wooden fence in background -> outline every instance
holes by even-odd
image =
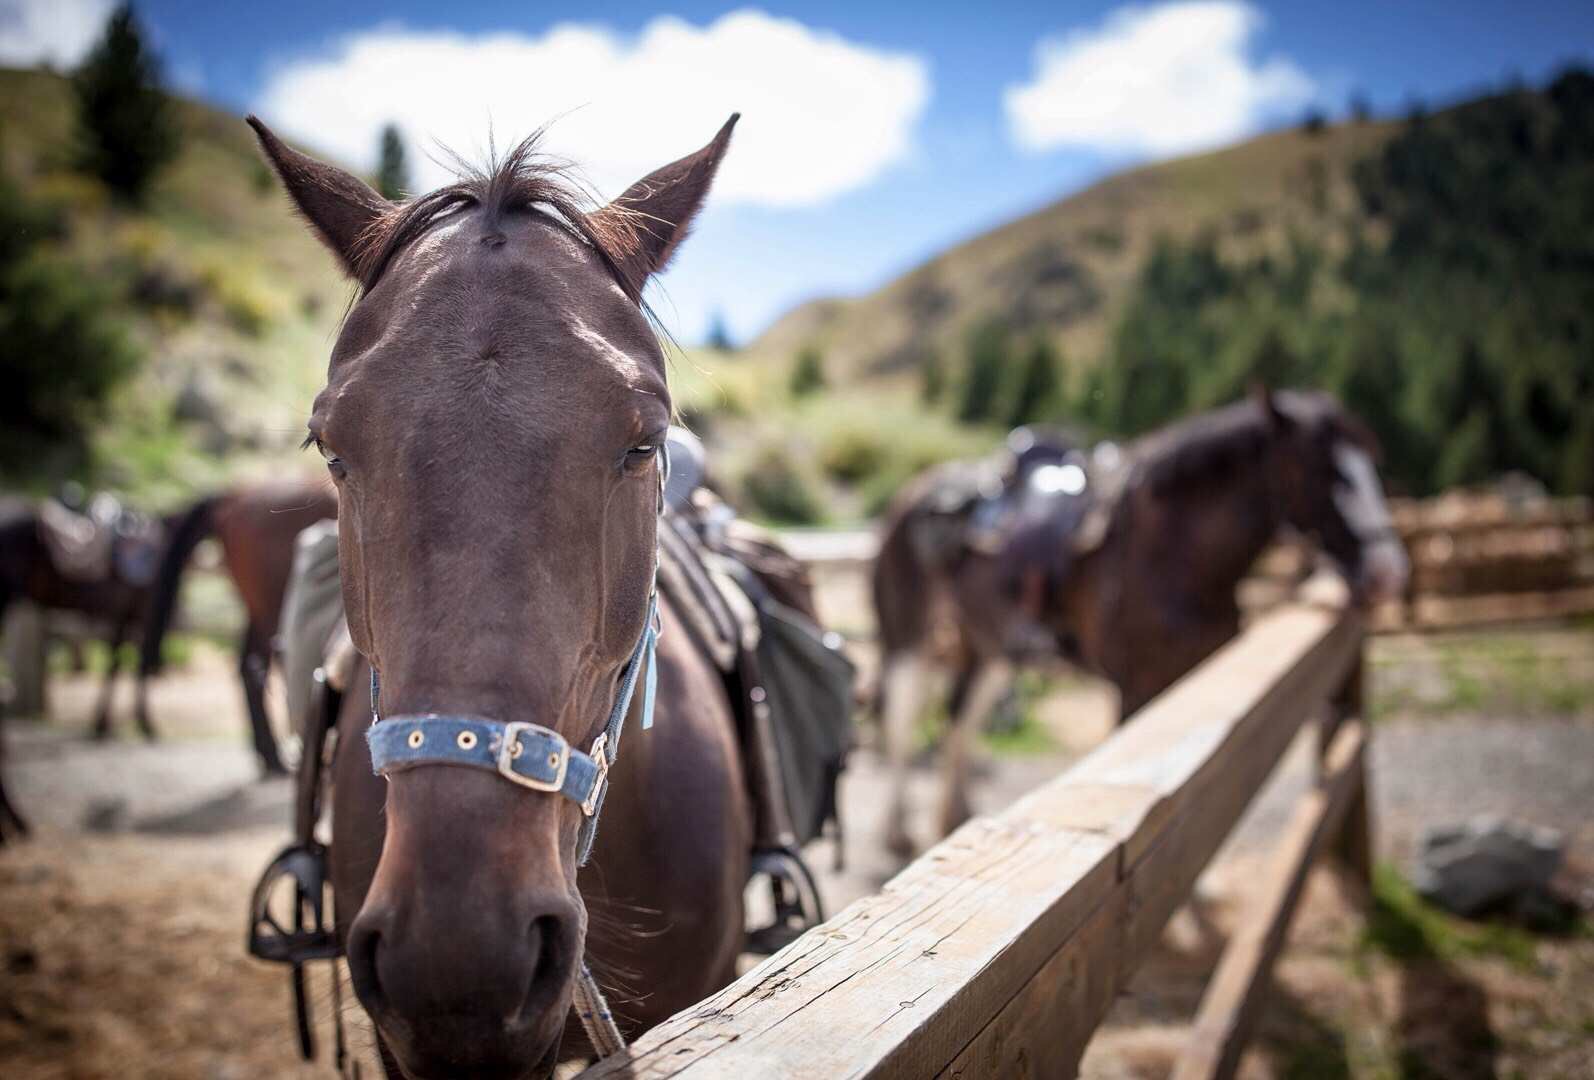
[[[1392,501],[1392,517],[1411,558],[1412,574],[1405,598],[1376,610],[1369,628],[1374,632],[1439,630],[1559,618],[1594,612],[1594,515],[1588,498],[1543,499],[1515,502],[1494,494],[1457,491],[1425,501]],[[1277,547],[1264,556],[1240,591],[1247,611],[1265,607],[1285,596],[1311,568],[1312,556],[1299,547]]]
[[[584,1079],[672,1077],[688,1080],[819,1077],[1053,1077],[1071,1075],[1095,1029],[1304,723],[1319,721],[1322,751],[1319,781],[1297,805],[1269,873],[1246,900],[1251,905],[1208,987],[1180,1073],[1184,1078],[1227,1075],[1238,1060],[1305,877],[1318,851],[1336,844],[1365,876],[1369,851],[1359,704],[1364,623],[1330,584],[1314,581],[1308,594],[1267,614],[1154,702],[1076,766],[995,816],[976,818],[908,866],[877,895],[854,903],[716,994],[646,1034],[628,1050],[581,1073]]]

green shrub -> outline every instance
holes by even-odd
[[[7,393],[0,396],[0,476],[9,482],[47,484],[81,472],[88,466],[90,436],[113,390],[137,368],[141,357],[114,314],[113,298],[84,268],[62,257],[35,250],[0,270],[0,351],[6,358]]]
[[[760,452],[742,478],[742,489],[747,509],[756,515],[778,524],[817,524],[824,520],[824,506],[813,477],[798,467],[791,454],[771,446]]]
[[[221,265],[213,265],[205,270],[201,276],[227,321],[238,333],[251,338],[261,338],[285,314],[274,293],[256,283],[250,276]]]
[[[825,444],[820,456],[821,466],[828,475],[840,483],[854,485],[866,480],[883,469],[891,459],[891,449],[878,431],[848,428],[840,431]]]

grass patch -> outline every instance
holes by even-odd
[[[1393,865],[1382,863],[1374,871],[1372,903],[1360,941],[1364,949],[1379,951],[1397,961],[1407,963],[1427,960],[1450,961],[1471,957],[1495,957],[1525,968],[1534,964],[1537,942],[1530,932],[1500,923],[1469,923],[1449,915],[1423,900]]]
[[[1054,687],[1053,681],[1037,673],[1025,671],[1017,676],[1011,694],[998,703],[979,735],[980,744],[989,753],[996,756],[1024,756],[1056,752],[1059,746],[1052,732],[1039,718],[1039,703]],[[915,748],[920,753],[939,748],[949,724],[946,699],[935,698],[933,705],[922,712],[915,729]]]
[[[1046,754],[1057,750],[1057,742],[1049,730],[1039,722],[1032,709],[1026,709],[1020,716],[1016,725],[996,730],[988,730],[982,734],[982,744],[990,753],[1000,756],[1022,756]]]
[[[1553,636],[1533,630],[1461,633],[1412,641],[1393,641],[1377,645],[1373,656],[1374,684],[1371,710],[1374,720],[1398,713],[1429,715],[1472,713],[1579,715],[1594,714],[1594,630],[1557,631]]]

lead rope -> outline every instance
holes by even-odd
[[[615,1021],[606,998],[583,958],[576,980],[573,1005],[591,1044],[601,1060],[626,1049],[627,1044]]]

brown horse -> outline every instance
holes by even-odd
[[[916,537],[935,485],[932,477],[908,488],[889,510],[873,581],[882,653],[880,716],[895,780],[887,843],[899,853],[913,849],[904,825],[904,788],[914,724],[925,696],[925,678],[934,659],[950,651],[954,677],[943,763],[944,791],[940,825],[949,832],[970,814],[966,793],[970,738],[1007,688],[1014,665],[1036,659],[1029,645],[1041,638],[1058,657],[1110,680],[1120,691],[1120,723],[1235,635],[1241,623],[1235,588],[1264,549],[1286,528],[1314,541],[1361,595],[1398,595],[1408,574],[1405,554],[1392,527],[1374,465],[1376,446],[1368,430],[1325,394],[1258,391],[1254,399],[1193,417],[1131,443],[1122,456],[1119,491],[1081,519],[1065,498],[1029,516],[997,552],[968,551],[942,564],[927,563]],[[936,649],[937,628],[951,629],[951,650]]]
[[[174,618],[182,576],[195,547],[212,534],[221,544],[224,564],[240,596],[246,613],[246,625],[240,644],[240,672],[256,752],[266,773],[279,774],[285,771],[265,706],[265,685],[291,567],[295,538],[308,524],[337,517],[337,493],[323,480],[293,480],[245,485],[199,500],[175,520],[152,590],[146,619],[140,669],[141,681],[161,668],[162,642]]]
[[[640,301],[644,284],[667,262],[703,201],[729,141],[734,118],[707,147],[646,177],[608,206],[590,211],[528,140],[492,169],[405,204],[390,204],[355,177],[291,150],[253,119],[264,150],[302,213],[359,287],[308,426],[340,491],[340,575],[352,641],[379,672],[383,716],[443,713],[541,725],[577,748],[594,747],[647,622],[656,555],[662,442],[672,414],[664,356]],[[725,681],[665,610],[657,660],[657,726],[644,734],[634,719],[612,781],[591,865],[576,876],[585,807],[474,767],[415,767],[375,778],[366,733],[381,729],[360,693],[345,696],[334,772],[332,870],[337,920],[358,998],[373,1019],[390,1074],[513,1077],[547,1073],[560,1057],[584,955],[608,978],[624,1026],[643,1029],[729,981],[742,945],[751,820]],[[505,732],[499,749],[522,744]]]

